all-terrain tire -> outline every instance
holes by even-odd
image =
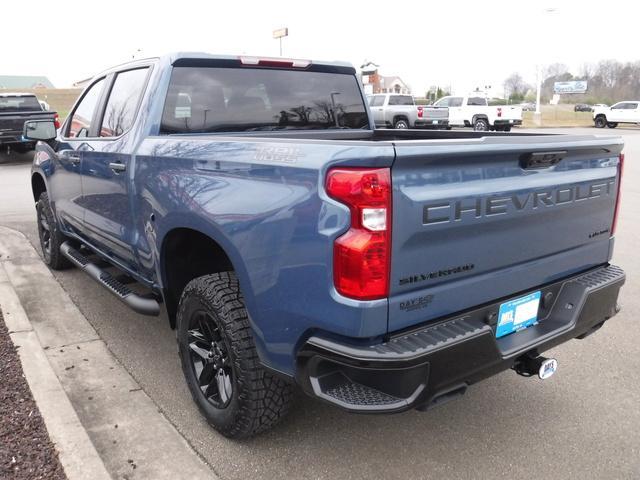
[[[604,115],[600,115],[596,117],[594,121],[594,126],[597,128],[603,128],[607,125],[607,121],[605,116]]]
[[[63,270],[71,267],[72,265],[68,259],[61,254],[60,247],[67,239],[60,230],[56,219],[51,208],[47,192],[42,192],[36,205],[38,234],[44,261],[52,270]]]
[[[291,401],[292,391],[291,383],[265,369],[260,363],[254,341],[251,327],[238,280],[233,272],[222,272],[197,278],[189,282],[182,293],[177,314],[177,331],[179,350],[183,371],[194,401],[210,425],[227,437],[236,439],[249,437],[271,428],[287,413]],[[213,399],[206,397],[210,389],[202,390],[202,377],[197,373],[196,363],[203,360],[194,353],[193,345],[194,319],[202,323],[203,314],[208,324],[205,328],[215,332],[225,359],[224,364],[229,366],[231,391],[224,405],[215,405]],[[219,394],[216,402],[221,403]]]

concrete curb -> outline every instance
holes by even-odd
[[[60,453],[60,460],[70,480],[112,478],[157,480],[183,478],[208,480],[218,478],[161,412],[155,404],[113,355],[52,274],[23,234],[5,227],[0,227],[0,303],[6,323],[15,344],[20,346],[20,356],[27,379],[50,434]]]
[[[111,478],[87,433],[80,421],[59,380],[52,368],[27,316],[0,262],[0,307],[11,338],[18,351],[25,377],[44,420],[47,430],[59,454],[60,461],[69,480],[106,480]]]

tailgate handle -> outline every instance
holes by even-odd
[[[533,169],[546,168],[557,164],[567,155],[567,151],[552,151],[548,152],[544,152],[526,153],[520,156],[520,163],[522,168],[527,169]]]

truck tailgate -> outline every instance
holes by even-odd
[[[395,142],[396,159],[392,168],[393,199],[392,262],[390,281],[389,330],[395,331],[519,293],[607,262],[610,257],[612,223],[617,197],[619,155],[623,145],[621,138],[586,136],[545,136],[489,137],[456,141],[445,140]]]

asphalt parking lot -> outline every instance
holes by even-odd
[[[292,413],[279,427],[250,441],[234,442],[221,437],[201,419],[182,378],[174,335],[165,318],[143,317],[132,312],[79,271],[56,272],[56,277],[114,354],[193,447],[222,479],[267,478],[476,478],[640,478],[640,328],[635,314],[640,311],[640,254],[640,128],[614,130],[572,129],[551,132],[623,135],[626,155],[622,207],[613,262],[625,268],[628,278],[621,295],[622,312],[595,335],[560,346],[551,352],[559,362],[559,372],[548,381],[525,379],[508,371],[470,388],[464,397],[427,413],[411,412],[390,416],[359,416],[345,413],[299,394]],[[30,155],[11,157],[0,156],[0,224],[22,231],[37,246],[35,216],[29,181]]]

